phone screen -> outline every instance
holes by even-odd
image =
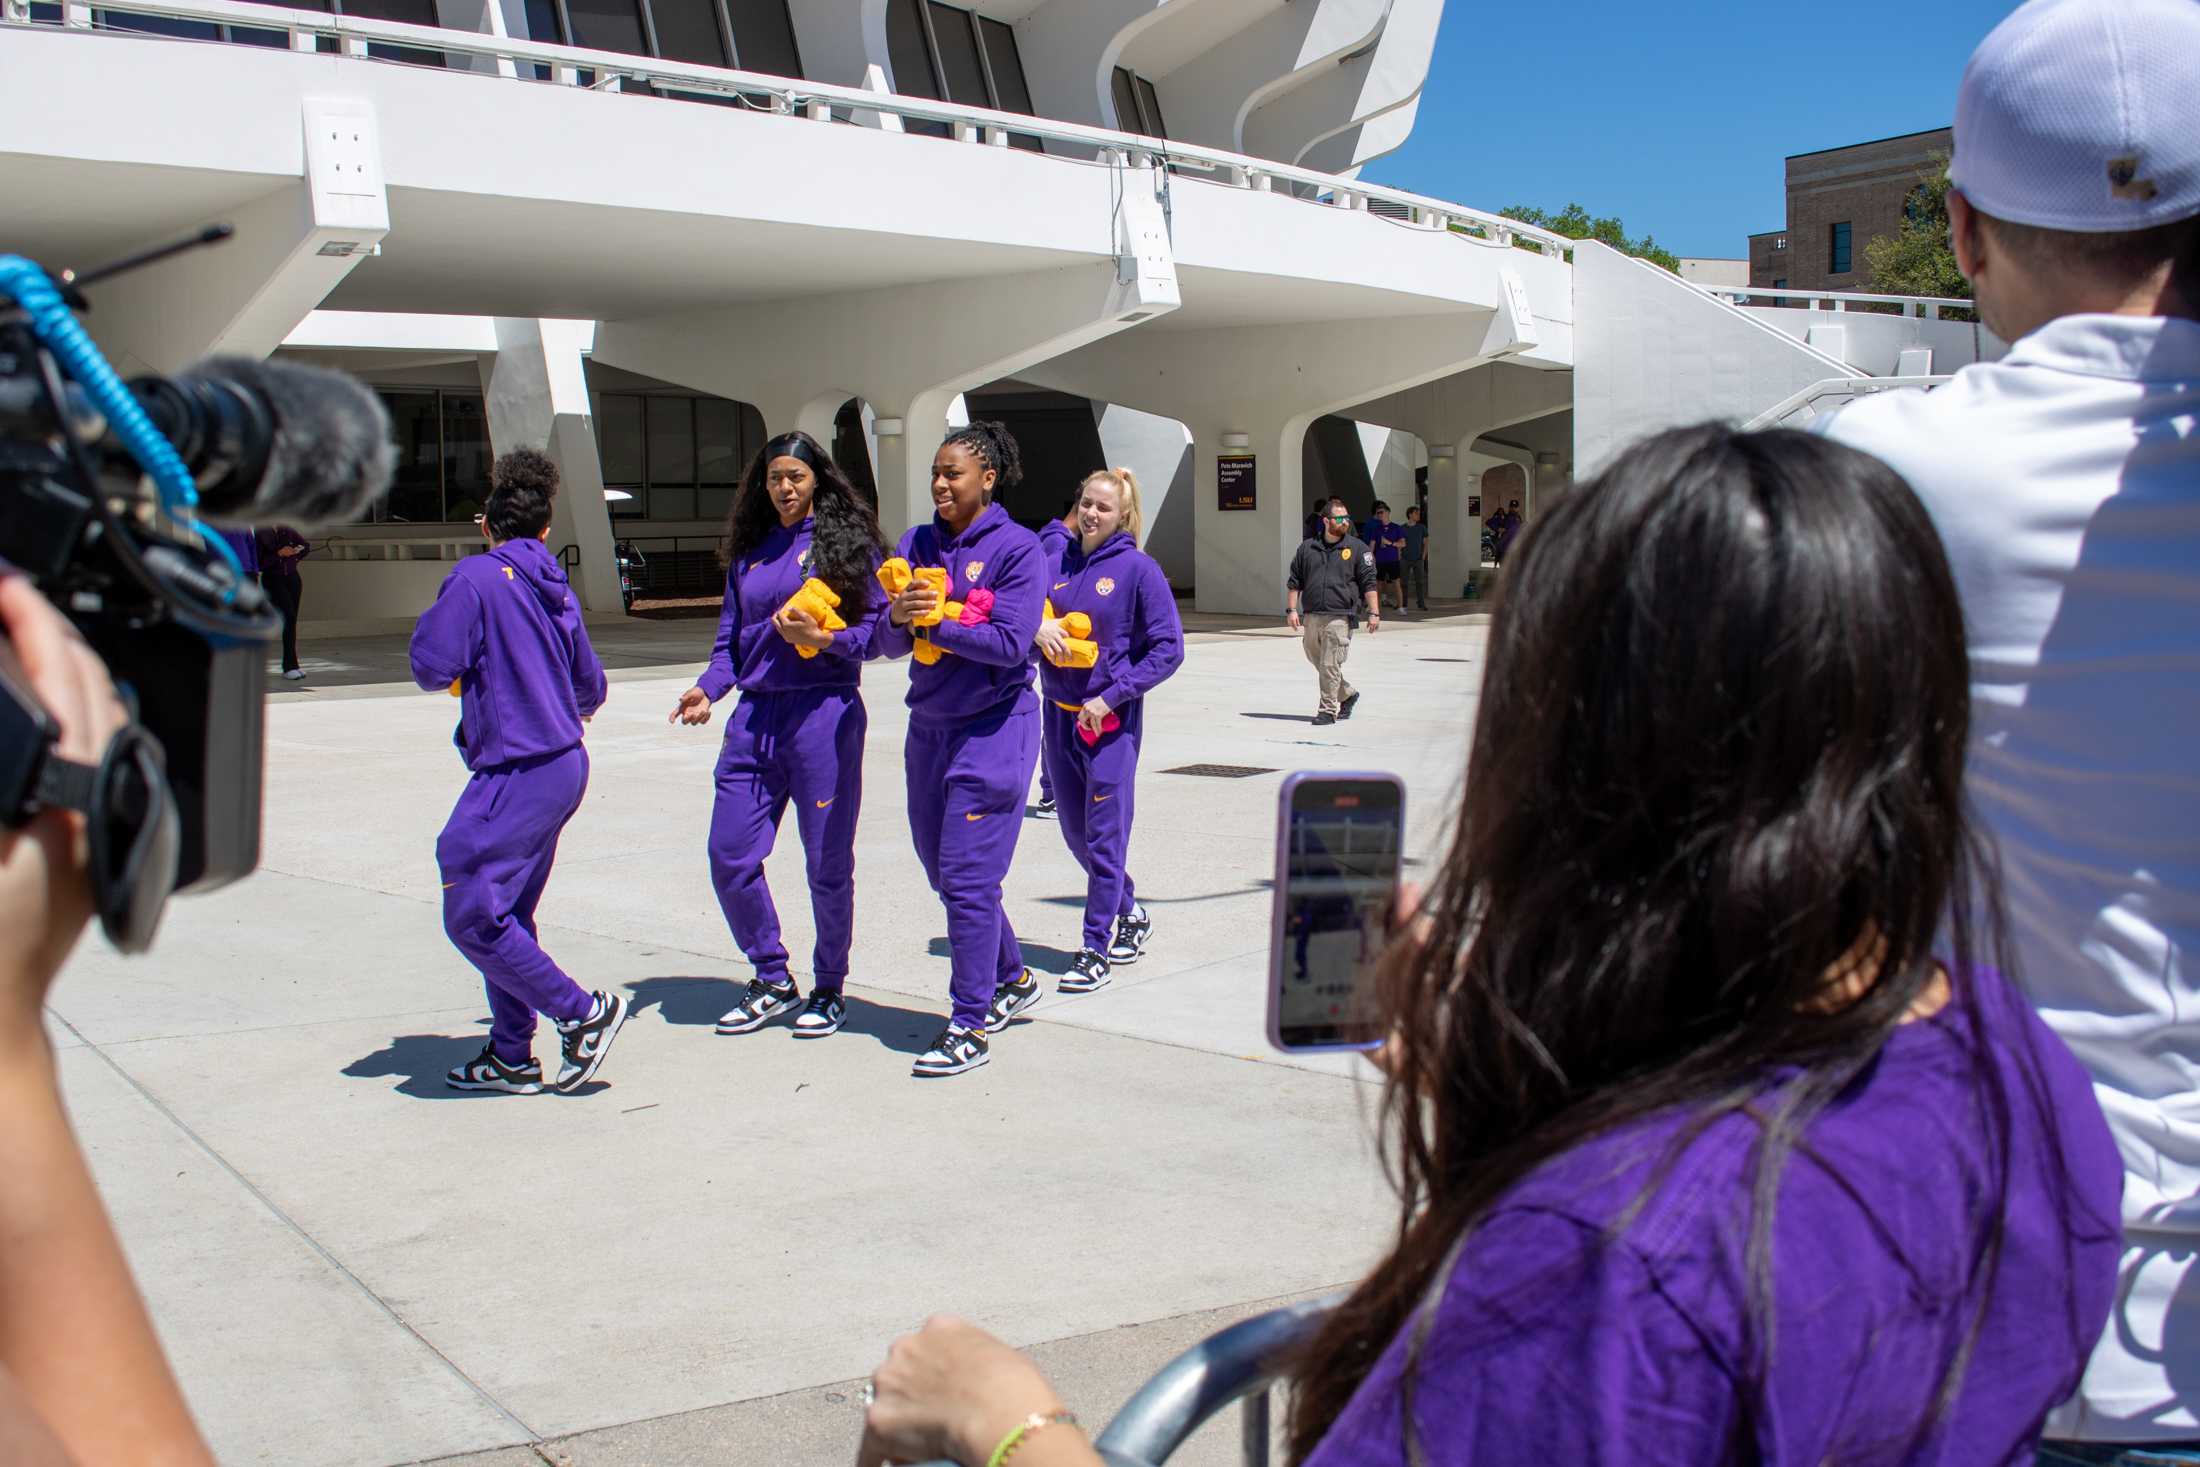
[[[1274,1038],[1284,1049],[1372,1047],[1383,1039],[1369,963],[1382,945],[1399,874],[1402,842],[1402,791],[1395,779],[1360,776],[1304,778],[1289,788],[1283,818],[1282,888],[1279,892]]]

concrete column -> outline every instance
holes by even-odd
[[[1193,437],[1193,526],[1198,555],[1195,604],[1198,610],[1281,615],[1285,600],[1285,580],[1291,556],[1305,536],[1303,442],[1314,413],[1260,422],[1242,414],[1233,420],[1190,424]],[[1225,511],[1220,508],[1218,458],[1248,453],[1255,457],[1255,509]],[[1222,447],[1225,434],[1246,433],[1252,446],[1245,449]]]
[[[1471,575],[1479,569],[1479,541],[1483,517],[1467,513],[1469,498],[1479,492],[1479,473],[1470,467],[1463,467],[1459,455],[1465,451],[1455,447],[1453,453],[1430,457],[1428,511],[1430,526],[1428,541],[1431,593],[1447,598],[1459,596]]]
[[[883,403],[873,403],[878,419],[900,419],[903,430],[897,435],[880,434],[876,441],[880,523],[890,544],[910,528],[933,518],[930,490],[932,458],[949,427],[949,408],[957,394],[937,389],[917,394],[907,407],[899,408]]]
[[[523,318],[496,318],[498,350],[486,374],[485,401],[492,444],[499,453],[522,446],[542,448],[559,466],[562,487],[555,506],[550,543],[553,549],[572,543],[580,553],[573,584],[586,612],[615,615],[622,611],[611,528],[580,345],[586,329],[581,323]]]

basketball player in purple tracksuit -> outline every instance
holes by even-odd
[[[708,844],[711,876],[730,930],[756,972],[741,1002],[719,1020],[719,1033],[748,1033],[795,1009],[794,1035],[812,1039],[836,1033],[845,1020],[844,986],[852,941],[854,841],[861,801],[861,768],[867,716],[857,683],[885,597],[874,576],[885,547],[875,514],[812,435],[797,430],[770,440],[750,467],[729,516],[725,552],[728,564],[724,607],[710,664],[670,717],[693,726],[708,722],[712,703],[739,686],[716,770],[716,794]],[[792,977],[764,867],[788,803],[793,803],[806,860],[815,927],[812,994],[805,1006]],[[834,630],[787,604],[814,577],[840,599],[831,614],[846,625]]]
[[[1013,437],[999,423],[979,422],[951,432],[934,457],[932,488],[936,517],[903,536],[898,552],[912,567],[945,566],[947,601],[965,605],[961,619],[943,619],[926,633],[945,656],[911,665],[906,766],[911,834],[929,881],[945,907],[952,968],[952,1016],[932,1046],[912,1067],[917,1076],[956,1075],[989,1061],[989,1037],[1038,997],[1038,983],[1023,965],[1021,950],[1001,903],[1001,884],[1012,860],[1036,758],[1039,724],[1030,645],[1040,619],[1045,567],[1037,539],[991,500],[994,491],[1021,478],[1020,453]],[[873,637],[874,655],[900,656],[913,650],[913,623],[939,608],[940,592],[919,582],[894,595]]]
[[[461,694],[461,721],[454,738],[472,775],[437,843],[446,934],[484,976],[492,1015],[490,1041],[477,1057],[447,1073],[453,1089],[533,1094],[545,1088],[532,1045],[538,1012],[551,1017],[561,1035],[562,1065],[554,1088],[570,1093],[594,1078],[628,1013],[624,995],[582,989],[545,954],[537,940],[535,913],[554,861],[558,836],[581,803],[589,775],[582,728],[606,698],[606,681],[564,573],[545,545],[558,483],[558,468],[541,452],[521,448],[495,461],[482,522],[490,553],[464,558],[451,571],[411,637],[411,668],[420,687]]]
[[[1074,502],[1065,514],[1050,520],[1036,532],[1048,568],[1058,566],[1064,552],[1076,533],[1069,522],[1076,516]],[[1042,757],[1039,770],[1040,798],[1034,812],[1036,818],[1049,819],[1057,817],[1057,805],[1049,771]],[[1035,658],[1039,655],[1034,647]]]
[[[1057,794],[1062,835],[1089,879],[1081,948],[1058,988],[1065,993],[1089,992],[1108,983],[1111,965],[1138,961],[1152,927],[1126,868],[1145,695],[1176,671],[1183,661],[1183,634],[1174,596],[1159,565],[1137,546],[1143,523],[1136,478],[1128,468],[1090,474],[1081,487],[1076,513],[1079,533],[1049,578],[1047,598],[1056,618],[1043,621],[1035,639],[1041,651],[1042,755]],[[1067,666],[1064,618],[1083,612],[1098,654],[1090,667]]]

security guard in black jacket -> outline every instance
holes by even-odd
[[[1342,676],[1359,610],[1364,605],[1371,634],[1379,632],[1381,622],[1373,557],[1367,545],[1351,533],[1352,519],[1342,500],[1331,498],[1325,507],[1321,536],[1306,539],[1295,554],[1288,577],[1288,625],[1302,632],[1302,645],[1319,676],[1319,705],[1313,724],[1328,725],[1351,716],[1361,695]]]

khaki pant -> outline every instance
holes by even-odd
[[[1304,615],[1302,619],[1302,647],[1308,659],[1316,668],[1319,680],[1319,712],[1337,715],[1344,699],[1354,696],[1356,691],[1343,677],[1343,666],[1349,653],[1352,634],[1352,619],[1342,615]]]

